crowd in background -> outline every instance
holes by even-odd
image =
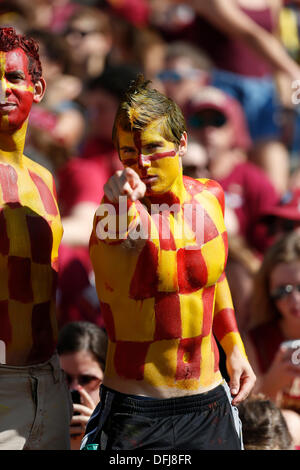
[[[282,410],[295,444],[300,445],[300,358],[292,363],[284,341],[300,339],[300,236],[297,231],[300,221],[300,1],[260,0],[78,0],[0,0],[0,25],[15,27],[18,33],[27,34],[37,40],[47,89],[44,100],[32,108],[25,154],[50,169],[55,179],[64,232],[59,254],[60,267],[57,300],[59,326],[61,330],[72,322],[88,322],[103,329],[103,320],[96,292],[88,248],[94,214],[103,196],[103,184],[121,165],[111,139],[112,125],[119,101],[130,82],[141,72],[155,87],[178,103],[185,115],[189,140],[188,152],[183,162],[184,175],[196,178],[211,178],[219,182],[225,191],[225,219],[228,232],[229,250],[227,272],[238,323],[250,359],[258,378],[255,393],[262,393]],[[291,447],[290,438],[275,441],[278,449]],[[87,407],[91,408],[96,404],[85,397]],[[243,411],[250,425],[249,412]]]

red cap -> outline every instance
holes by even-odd
[[[229,122],[233,125],[235,140],[233,146],[247,150],[248,150],[252,144],[244,112],[242,107],[238,101],[226,93],[219,89],[211,86],[207,86],[200,89],[193,97],[188,105],[186,113],[188,117],[201,110],[208,109],[214,109],[224,114]]]
[[[300,221],[300,188],[296,188],[296,189],[292,191],[288,191],[277,205],[269,208],[262,213],[262,217],[266,217],[271,216],[280,218],[287,219],[294,221]]]

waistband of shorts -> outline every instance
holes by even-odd
[[[60,371],[60,366],[59,357],[56,351],[54,353],[48,360],[41,363],[34,364],[30,364],[22,366],[16,365],[18,366],[4,364],[0,364],[0,374],[15,374],[17,373],[21,375],[47,374],[47,373],[51,372],[51,373]]]
[[[213,409],[218,407],[225,402],[228,402],[228,398],[222,384],[207,392],[199,394],[164,399],[147,397],[147,399],[135,398],[131,395],[127,395],[108,388],[102,384],[100,388],[101,400],[105,401],[107,395],[113,395],[111,409],[113,413],[118,413],[139,414],[157,416],[166,416],[196,411],[203,411],[206,409]]]

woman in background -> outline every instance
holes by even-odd
[[[297,347],[297,340],[300,340],[300,235],[296,232],[291,232],[278,240],[266,253],[261,266],[254,280],[253,305],[251,316],[251,327],[244,341],[248,357],[257,377],[257,381],[253,393],[262,393],[276,403],[283,411],[288,423],[296,445],[300,445],[300,371],[299,356],[300,346]],[[288,340],[293,342],[294,349],[285,344]]]
[[[85,430],[85,427],[94,409],[100,400],[99,393],[99,387],[102,382],[106,359],[107,339],[106,332],[95,324],[88,322],[78,322],[69,322],[60,330],[57,347],[61,366],[65,372],[68,386],[72,394],[74,414],[72,418],[70,427],[71,445],[71,450],[78,450]],[[77,395],[79,403],[75,403],[73,398]]]

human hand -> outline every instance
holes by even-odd
[[[271,398],[276,399],[276,397],[283,389],[287,389],[291,387],[293,382],[296,378],[300,378],[300,368],[299,364],[293,364],[291,358],[291,350],[282,345],[281,345],[277,352],[271,365],[266,374],[262,377],[260,390]]]
[[[121,170],[116,171],[115,173],[108,181],[104,186],[104,192],[107,198],[112,202],[119,203],[119,196],[126,195],[133,201],[137,200],[144,197],[146,190],[146,186],[140,178],[138,174],[131,168],[125,168],[123,171]]]
[[[231,354],[227,355],[226,365],[230,380],[229,384],[231,395],[234,397],[231,404],[235,406],[247,398],[251,391],[256,381],[256,377],[248,360],[240,351],[236,345]]]
[[[74,413],[70,425],[70,433],[71,437],[81,435],[85,432],[85,428],[88,421],[90,417],[96,406],[96,404],[91,397],[87,391],[82,387],[78,385],[78,390],[80,394],[81,400],[81,404],[74,403],[73,406]]]

